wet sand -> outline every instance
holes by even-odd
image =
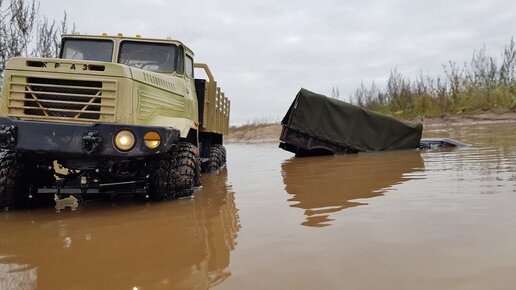
[[[504,109],[499,110],[483,111],[468,113],[430,117],[420,117],[415,119],[405,120],[414,123],[422,123],[425,129],[446,128],[450,127],[480,125],[516,123],[516,111]],[[255,123],[239,126],[234,126],[230,127],[229,135],[226,139],[226,143],[269,143],[278,141],[282,128],[280,122],[274,123]]]
[[[152,203],[145,203],[131,200],[112,202],[102,201],[86,203],[75,211],[46,209],[0,213],[0,289],[203,289],[211,287],[232,289],[514,289],[516,282],[516,125],[512,123],[429,129],[424,133],[425,137],[450,137],[474,145],[463,149],[425,152],[407,151],[323,157],[295,158],[289,153],[277,148],[277,144],[229,144],[227,168],[219,173],[203,176],[203,188],[195,193],[195,199]]]

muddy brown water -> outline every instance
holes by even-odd
[[[451,137],[474,145],[465,149],[421,152],[410,151],[326,157],[297,158],[277,148],[277,144],[228,145],[228,166],[221,173],[203,176],[203,188],[195,193],[195,199],[153,203],[131,201],[89,202],[74,210],[35,209],[0,214],[0,289],[202,289],[213,287],[224,289],[516,289],[516,123],[431,129],[425,132],[426,137]]]

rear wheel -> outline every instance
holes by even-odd
[[[209,159],[208,170],[209,172],[213,172],[218,170],[223,167],[226,162],[226,152],[225,148],[221,145],[219,144],[215,144],[210,148],[209,155]]]
[[[221,152],[221,158],[222,162],[221,167],[225,165],[226,163],[226,150],[224,146],[220,144],[216,144],[218,145],[213,145],[217,147],[218,147]]]

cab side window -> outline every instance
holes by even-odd
[[[187,76],[192,78],[194,77],[193,66],[193,61],[192,57],[191,57],[187,55],[185,61],[185,72]]]

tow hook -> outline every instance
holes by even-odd
[[[0,148],[7,149],[14,147],[16,145],[17,137],[17,130],[16,126],[12,125],[1,125],[0,128]]]
[[[90,154],[96,153],[101,150],[100,149],[102,144],[102,139],[100,135],[100,132],[96,131],[88,131],[86,135],[82,137],[82,148],[85,153]]]

